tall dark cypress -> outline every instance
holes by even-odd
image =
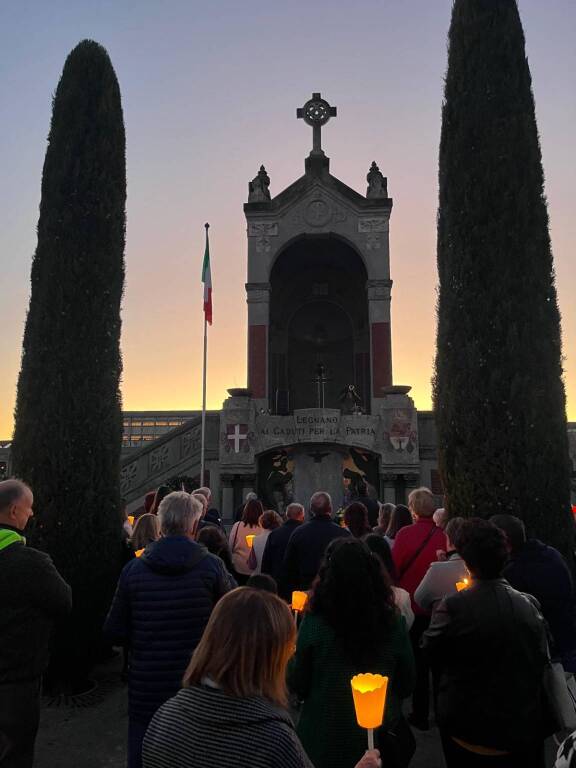
[[[449,34],[449,52],[442,120],[439,168],[438,258],[439,284],[437,351],[434,392],[441,470],[450,508],[455,514],[489,516],[496,513],[511,513],[523,519],[530,533],[569,553],[574,531],[569,508],[569,463],[561,353],[560,317],[557,303],[540,148],[523,32],[516,0],[455,0]]]
[[[74,610],[72,619],[59,635],[56,656],[58,677],[84,677],[97,650],[101,623],[118,573],[121,544],[119,473],[122,427],[119,384],[122,367],[120,351],[120,309],[124,279],[125,205],[126,196],[125,137],[119,85],[107,51],[96,42],[84,40],[68,55],[53,101],[52,119],[43,171],[37,246],[32,265],[30,302],[24,335],[22,365],[18,384],[13,451],[15,473],[33,487],[35,516],[30,535],[33,544],[49,552],[59,570],[73,588]]]

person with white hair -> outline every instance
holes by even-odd
[[[194,540],[203,509],[200,500],[183,491],[169,493],[161,502],[158,510],[161,538],[148,546],[142,556],[129,562],[121,573],[115,596],[104,626],[105,633],[111,641],[127,646],[130,654],[128,687],[129,709],[128,768],[140,768],[143,737],[150,720],[160,705],[177,693],[191,655],[199,642],[212,611],[219,598],[229,590],[229,580],[222,561]]]

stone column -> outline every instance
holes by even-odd
[[[248,311],[248,388],[251,392],[254,399],[259,401],[259,407],[268,407],[268,339],[270,287],[270,283],[246,283]]]
[[[384,279],[368,280],[367,287],[369,313],[371,356],[371,373],[372,413],[378,412],[379,398],[384,397],[383,387],[392,385],[392,362],[391,343],[390,302],[392,281]]]
[[[396,474],[390,473],[384,473],[381,477],[381,488],[380,501],[383,503],[389,503],[396,504],[396,495],[395,488]]]

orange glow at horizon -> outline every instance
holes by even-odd
[[[344,0],[266,4],[191,4],[133,3],[74,3],[64,0],[55,7],[33,0],[34,14],[25,3],[11,3],[3,53],[9,62],[0,161],[6,184],[0,186],[0,208],[4,214],[0,237],[2,332],[0,336],[0,439],[10,439],[24,325],[29,299],[31,258],[35,248],[41,177],[54,92],[68,51],[88,34],[108,49],[120,83],[127,139],[126,283],[122,310],[123,406],[125,410],[197,410],[201,407],[203,318],[201,273],[205,225],[209,221],[214,321],[209,331],[207,406],[219,411],[229,389],[247,384],[246,223],[242,206],[247,199],[248,183],[265,164],[273,197],[304,174],[304,161],[312,145],[311,132],[295,112],[316,89],[339,111],[322,132],[322,142],[333,176],[365,195],[366,175],[373,160],[387,178],[393,205],[390,222],[392,366],[394,384],[411,385],[410,396],[419,410],[430,410],[435,344],[437,175],[446,46],[453,0],[415,0],[411,3],[377,3],[361,0],[357,12]],[[575,75],[573,33],[576,5],[567,1],[521,0],[520,6],[533,82],[562,327],[568,419],[576,423],[576,274],[574,218],[576,208],[575,159],[573,141]]]

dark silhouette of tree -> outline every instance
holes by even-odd
[[[529,532],[569,554],[574,528],[569,505],[569,462],[561,351],[560,318],[557,303],[539,141],[523,32],[515,0],[456,0],[453,7],[442,119],[439,170],[438,257],[439,285],[437,351],[434,393],[442,476],[450,510],[459,515],[515,514],[524,520]]]
[[[73,687],[85,676],[101,645],[100,628],[119,572],[121,531],[119,479],[122,421],[119,383],[122,366],[119,346],[124,270],[126,174],[125,169],[125,136],[119,86],[107,52],[96,42],[84,40],[68,56],[54,97],[52,119],[43,171],[37,247],[32,265],[30,303],[24,335],[22,364],[18,385],[13,453],[15,473],[31,484],[35,499],[35,518],[31,533],[32,543],[48,552],[73,589],[74,615],[58,635],[53,668],[61,682],[65,677]]]

